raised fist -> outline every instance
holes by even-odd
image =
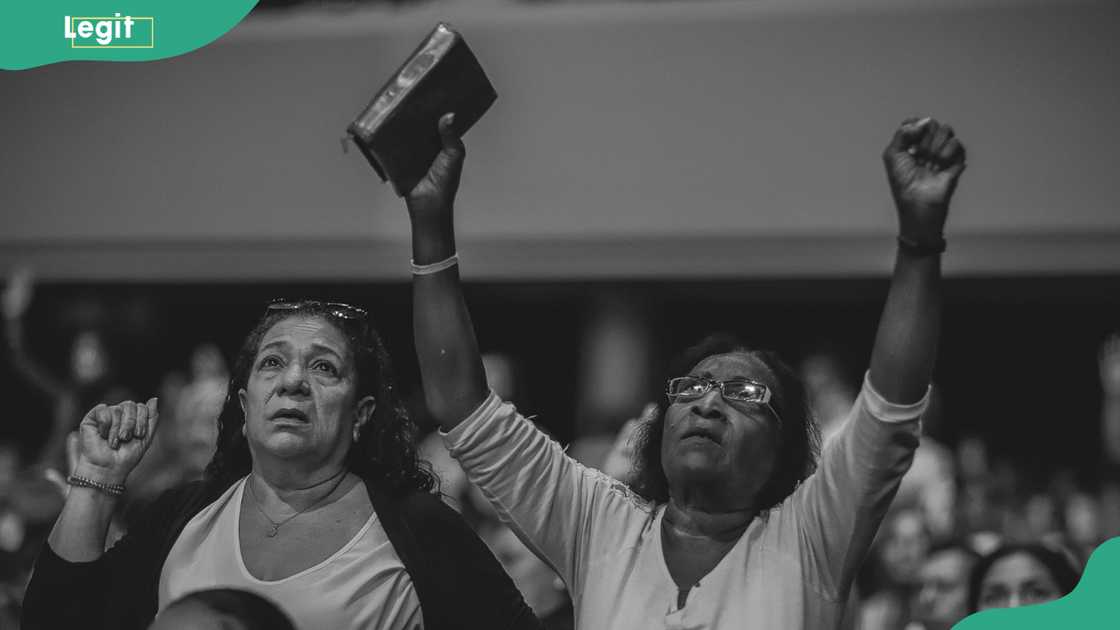
[[[965,149],[955,136],[952,128],[930,118],[904,120],[884,151],[883,158],[891,190],[899,216],[900,235],[918,243],[928,243],[940,240],[947,214],[949,203],[961,174],[965,168]]]
[[[438,122],[443,148],[434,160],[425,177],[419,181],[406,197],[407,207],[414,220],[432,220],[449,219],[459,184],[466,151],[463,142],[453,128],[454,114],[449,113],[443,115]]]
[[[78,434],[78,457],[73,474],[108,484],[123,484],[128,475],[141,459],[150,445],[158,423],[157,398],[152,398],[145,403],[128,401],[112,406],[101,404],[89,411],[80,424]]]

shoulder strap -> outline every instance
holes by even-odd
[[[477,628],[519,630],[540,629],[540,625],[511,579],[491,552],[459,515],[433,494],[419,491],[395,495],[385,492],[377,492],[367,483],[373,505],[393,546],[413,581],[423,612],[425,629],[433,630],[473,629]]]
[[[439,601],[438,590],[433,572],[422,547],[402,508],[401,496],[377,487],[373,481],[365,479],[366,489],[380,523],[412,582],[418,597],[423,614],[425,630],[439,630],[446,628],[444,614],[446,607]]]

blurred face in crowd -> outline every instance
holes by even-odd
[[[918,571],[927,554],[930,545],[929,536],[920,513],[913,510],[907,510],[898,513],[888,524],[881,557],[888,574],[895,583],[910,584],[916,580]]]
[[[1039,538],[1052,532],[1058,528],[1055,517],[1055,505],[1052,498],[1044,494],[1036,494],[1029,499],[1025,507],[1026,524],[1029,528],[1028,537],[1033,538]]]
[[[263,336],[249,374],[246,387],[238,392],[245,417],[245,433],[255,462],[263,454],[283,459],[297,459],[316,466],[344,460],[351,444],[354,424],[369,418],[373,411],[374,399],[370,396],[357,400],[357,376],[353,355],[346,338],[338,328],[322,316],[296,316],[277,321]]]
[[[1094,498],[1088,495],[1080,493],[1072,496],[1067,502],[1065,513],[1065,518],[1070,539],[1077,544],[1086,545],[1097,545],[1101,539],[1099,506]]]
[[[931,555],[923,564],[918,572],[918,589],[914,609],[915,620],[922,622],[927,630],[947,629],[968,615],[968,582],[969,574],[975,561],[972,556],[960,549],[947,549]]]
[[[199,346],[193,351],[191,359],[191,370],[194,380],[211,379],[218,379],[225,380],[228,376],[224,359],[220,351],[215,345],[207,343]]]
[[[244,624],[233,617],[216,611],[200,602],[187,600],[172,605],[159,614],[148,630],[241,630],[245,628]]]
[[[87,331],[78,335],[73,344],[71,351],[71,367],[73,376],[78,383],[94,383],[104,377],[108,369],[108,365],[105,347],[100,336],[93,331]]]
[[[754,403],[725,400],[717,386],[700,397],[671,403],[666,412],[662,444],[662,464],[673,496],[692,485],[717,485],[724,491],[718,494],[728,509],[741,509],[751,505],[760,488],[767,482],[773,470],[780,437],[779,421],[767,406]],[[762,361],[749,355],[733,353],[710,356],[702,360],[688,374],[718,381],[748,379],[762,383],[774,391],[777,379]]]
[[[1011,608],[1050,601],[1059,598],[1062,593],[1056,581],[1045,566],[1028,553],[1016,553],[1000,559],[991,566],[981,583],[978,604],[978,610],[994,608]]]

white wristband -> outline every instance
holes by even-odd
[[[456,253],[443,260],[431,264],[421,265],[417,265],[414,261],[410,261],[411,267],[411,271],[413,275],[426,275],[433,274],[454,266],[458,265],[458,255]]]

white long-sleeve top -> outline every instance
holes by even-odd
[[[666,506],[645,501],[618,481],[572,460],[558,444],[493,393],[477,410],[444,437],[450,451],[497,511],[525,543],[555,569],[570,589],[578,630],[729,629],[822,630],[839,625],[851,584],[918,444],[920,416],[928,403],[928,395],[913,405],[897,405],[884,399],[865,377],[862,389],[839,435],[826,446],[818,469],[779,506],[759,515],[718,565],[692,589],[683,608],[676,608],[678,590],[665,565],[660,527]]]

